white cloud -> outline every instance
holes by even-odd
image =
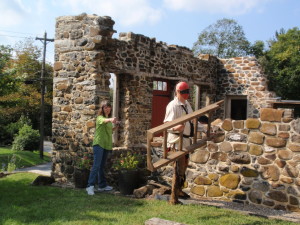
[[[53,0],[54,5],[60,5],[71,10],[70,14],[79,14],[84,12],[88,13],[94,13],[100,16],[104,16],[107,15],[118,21],[118,24],[125,26],[130,26],[148,23],[149,24],[154,24],[158,22],[162,17],[162,10],[151,7],[149,0]]]
[[[200,12],[219,13],[223,13],[231,15],[241,15],[247,13],[256,8],[260,8],[261,6],[262,5],[271,0],[164,0],[164,6],[169,9],[179,11],[179,10]]]
[[[1,26],[3,27],[7,27],[16,25],[20,23],[24,18],[24,12],[22,6],[18,0],[1,0],[0,3],[0,16]]]

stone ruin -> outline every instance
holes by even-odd
[[[240,57],[228,59],[222,59],[209,55],[194,56],[192,51],[185,47],[167,44],[139,34],[130,33],[120,33],[118,40],[112,37],[116,32],[113,28],[114,22],[110,17],[82,14],[77,16],[59,16],[56,21],[54,77],[53,84],[53,120],[52,124],[53,154],[52,176],[59,182],[73,181],[74,173],[75,159],[92,150],[91,144],[95,129],[95,120],[100,101],[111,99],[110,89],[112,74],[114,74],[113,113],[123,124],[114,137],[115,150],[130,150],[144,152],[146,148],[146,131],[152,127],[153,113],[153,90],[154,82],[158,80],[167,81],[172,90],[179,80],[184,80],[197,90],[194,95],[194,108],[198,109],[211,103],[225,99],[225,106],[214,116],[223,119],[235,116],[232,106],[236,106],[235,100],[241,100],[245,106],[245,119],[232,120],[226,119],[223,124],[224,139],[216,143],[208,143],[206,148],[198,150],[203,156],[192,155],[191,161],[188,186],[194,195],[233,199],[237,196],[240,201],[282,209],[299,210],[299,172],[297,167],[299,147],[299,128],[294,129],[292,123],[299,126],[299,121],[285,120],[282,112],[279,120],[271,121],[262,119],[261,110],[271,106],[270,102],[277,96],[268,90],[266,77],[257,61],[254,57]],[[243,140],[230,140],[231,136],[244,136]],[[232,180],[236,186],[232,187],[224,184]],[[281,197],[274,197],[279,193]]]

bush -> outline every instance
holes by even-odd
[[[39,131],[32,129],[32,127],[28,125],[25,124],[19,131],[17,136],[15,136],[12,147],[12,150],[30,150],[28,151],[38,150],[39,148],[39,142],[40,138]]]
[[[12,144],[14,137],[18,132],[25,124],[30,125],[31,125],[31,120],[27,117],[23,115],[21,115],[21,116],[17,122],[12,122],[6,125],[5,124],[4,125],[5,121],[0,122],[3,125],[4,129],[1,129],[0,134],[0,143],[5,144],[3,145],[8,145]]]

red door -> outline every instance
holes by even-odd
[[[168,80],[164,80],[158,79],[160,80],[154,80],[153,85],[152,109],[152,117],[151,128],[158,126],[162,124],[165,116],[166,108],[167,104],[170,102],[171,98],[171,89],[170,84]]]

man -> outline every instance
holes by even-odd
[[[193,112],[190,104],[187,100],[189,97],[189,85],[185,82],[180,82],[176,85],[175,94],[175,98],[167,105],[165,117],[163,122],[169,122],[182,116]],[[183,131],[183,148],[188,146],[192,143],[190,139],[192,127],[191,123],[189,121],[182,124],[180,124],[172,128],[170,134],[169,132],[167,140],[168,144],[168,148],[172,147],[172,143],[174,143],[174,140],[178,139],[178,133]],[[185,181],[185,172],[187,168],[188,164],[188,155],[185,157],[179,158],[178,161],[179,189],[180,187],[179,197],[188,197],[187,194],[182,191]],[[178,149],[178,144],[175,144],[175,148]]]

